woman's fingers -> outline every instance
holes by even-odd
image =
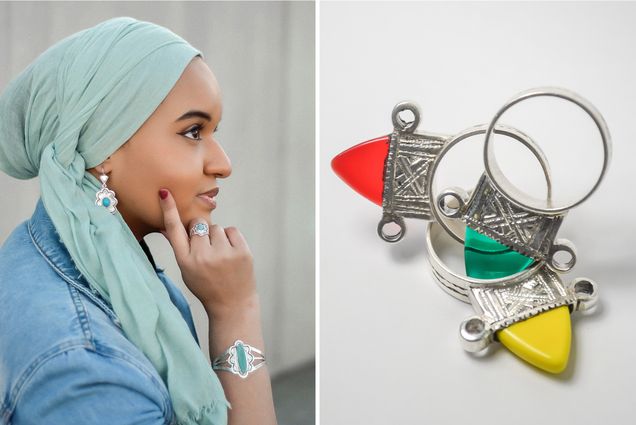
[[[237,228],[232,226],[225,229],[225,233],[228,239],[230,244],[234,247],[241,250],[245,250],[249,251],[248,245],[245,239],[241,233]]]
[[[178,263],[183,264],[187,258],[194,255],[200,258],[208,255],[225,257],[232,252],[243,252],[252,256],[246,241],[238,229],[234,227],[224,228],[217,224],[211,224],[204,218],[198,217],[190,221],[186,229],[183,225],[174,199],[167,189],[161,189],[159,194],[165,230],[160,232],[168,239],[175,253]],[[195,234],[190,237],[188,233],[198,223],[209,224],[209,235],[200,236]],[[207,250],[212,247],[211,253]]]
[[[230,243],[228,240],[223,228],[219,224],[215,224],[210,227],[210,234],[211,244],[213,248],[220,249],[230,247]]]
[[[200,301],[209,314],[219,316],[224,312],[233,311],[252,304],[256,294],[256,289],[252,256],[245,240],[239,231],[233,227],[224,228],[219,225],[209,223],[209,217],[197,217],[189,222],[187,228],[183,225],[174,199],[168,190],[162,189],[159,194],[165,230],[159,230],[169,241],[174,251],[185,284]],[[198,223],[204,223],[209,225],[209,235],[199,236],[195,234],[189,237],[189,230]]]
[[[181,221],[174,199],[167,189],[161,189],[159,193],[161,209],[162,209],[164,226],[166,231],[164,234],[168,239],[175,252],[176,259],[180,262],[188,256],[190,250],[189,245],[189,239],[185,229]]]

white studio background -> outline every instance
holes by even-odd
[[[632,423],[636,413],[634,389],[636,334],[633,330],[636,289],[634,271],[636,226],[631,212],[636,208],[634,197],[636,145],[636,24],[636,3],[540,3],[526,2],[346,3],[322,2],[320,6],[320,249],[321,302],[320,345],[321,419],[324,424],[445,424]],[[505,102],[520,91],[539,86],[560,86],[575,91],[592,102],[605,117],[613,140],[613,156],[605,179],[590,200],[569,212],[558,234],[577,245],[578,263],[565,281],[584,275],[599,283],[600,305],[595,315],[572,315],[573,340],[568,369],[559,376],[544,373],[520,360],[500,345],[487,357],[475,357],[462,351],[458,337],[459,324],[474,313],[473,308],[446,295],[433,281],[426,258],[426,222],[407,218],[406,238],[396,244],[385,243],[375,233],[382,209],[357,194],[336,176],[329,165],[334,156],[355,144],[391,133],[392,106],[403,100],[417,100],[422,110],[419,130],[450,135],[479,123],[487,123]],[[589,160],[592,155],[572,138],[563,138],[574,171],[579,161]],[[462,166],[481,162],[481,141],[474,157],[465,157],[455,172],[461,177]]]
[[[38,55],[57,41],[73,33],[115,16],[129,16],[163,25],[183,37],[205,54],[206,61],[218,79],[224,98],[224,116],[217,135],[233,164],[232,177],[220,182],[219,208],[214,212],[215,221],[224,226],[236,225],[245,236],[254,255],[258,289],[261,299],[264,334],[270,370],[273,375],[313,360],[315,351],[314,310],[314,132],[314,3],[256,2],[237,3],[191,2],[0,2],[0,88],[4,86]],[[19,223],[31,216],[39,193],[39,180],[21,181],[0,174],[3,207],[1,211],[0,242],[4,240]],[[156,261],[181,288],[190,302],[203,351],[208,355],[207,317],[199,302],[185,287],[169,243],[158,233],[145,237]]]

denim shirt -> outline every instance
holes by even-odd
[[[117,424],[159,425],[176,423],[168,391],[157,371],[145,355],[126,338],[112,306],[96,292],[92,290],[71,259],[40,199],[31,218],[16,227],[0,249],[0,425]],[[195,340],[199,344],[189,306],[183,294],[155,263],[143,239],[141,245],[166,288],[172,301],[185,319]]]

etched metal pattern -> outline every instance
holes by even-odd
[[[477,231],[520,253],[538,260],[546,260],[564,216],[564,214],[558,215],[544,215],[527,211],[512,203],[500,194],[492,185],[486,174],[483,174],[469,203],[463,218],[467,225]]]
[[[472,305],[485,322],[495,331],[553,308],[564,305],[574,304],[576,300],[575,295],[568,291],[557,274],[551,270],[547,266],[543,266],[530,276],[526,276],[515,281],[492,285],[471,283],[469,295]]]
[[[424,219],[428,220],[432,219],[430,200],[427,188],[428,184],[430,166],[444,145],[446,140],[440,137],[413,133],[394,131],[391,136],[389,151],[385,165],[384,189],[383,194],[383,210],[385,214]]]

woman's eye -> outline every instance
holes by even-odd
[[[181,133],[181,135],[183,135],[193,140],[197,140],[198,141],[202,140],[201,136],[200,138],[201,126],[196,126],[184,133]],[[196,136],[194,137],[189,137],[185,135],[189,134],[191,133],[196,134]]]

